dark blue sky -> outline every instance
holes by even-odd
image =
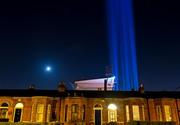
[[[64,80],[68,82],[72,82],[75,80],[91,78],[96,78],[104,76],[106,66],[110,65],[109,60],[109,53],[107,39],[105,7],[104,0],[61,0],[59,1],[18,1],[6,2],[0,3],[0,84],[0,88],[27,88],[28,84],[36,84],[37,88],[44,89],[55,89],[59,81]],[[180,86],[180,36],[179,28],[180,30],[180,19],[179,15],[180,11],[178,0],[172,0],[171,2],[164,0],[135,0],[134,3],[135,30],[136,38],[137,54],[139,77],[139,82],[145,84],[145,89],[152,90],[175,90],[176,87]],[[46,65],[52,65],[52,72],[48,73],[44,71]]]
[[[170,0],[136,0],[135,4],[136,34],[136,41],[138,54],[139,76],[140,82],[144,83],[146,88],[152,90],[175,90],[180,84],[180,46],[180,18],[180,9],[179,7],[180,1],[176,0],[168,1]]]

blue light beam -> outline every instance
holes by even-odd
[[[110,58],[112,66],[113,73],[116,77],[116,83],[114,87],[115,90],[125,90],[125,91],[133,89],[137,91],[139,87],[138,80],[137,68],[136,51],[135,43],[134,28],[133,20],[132,0],[107,0],[106,6],[107,8],[107,12],[108,32],[109,40]]]

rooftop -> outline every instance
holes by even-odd
[[[180,98],[180,91],[146,91],[143,93],[141,93],[137,91],[93,91],[75,90],[69,90],[62,92],[58,92],[58,90],[47,90],[29,89],[20,89],[22,90],[14,89],[1,89],[0,92],[0,96],[4,96],[19,97],[25,97],[40,96],[57,97],[66,97],[81,96],[89,98],[128,98],[133,97],[150,98]]]

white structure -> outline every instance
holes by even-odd
[[[104,81],[107,80],[107,90],[112,90],[114,85],[115,76],[107,78],[93,79],[85,80],[75,81],[75,86],[76,84],[75,89],[78,90],[104,90]]]

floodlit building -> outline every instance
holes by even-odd
[[[76,90],[70,91],[66,90],[65,86],[61,84],[58,88],[58,90],[37,90],[33,88],[26,90],[0,90],[0,122],[6,122],[6,125],[8,125],[8,123],[21,122],[25,124],[42,123],[54,124],[75,125],[104,125],[108,124],[129,125],[141,124],[145,125],[149,123],[157,125],[169,125],[173,124],[175,125],[179,125],[180,117],[180,92],[144,92],[142,85],[139,91],[94,91]]]
[[[85,80],[75,81],[75,90],[97,90],[95,91],[100,90],[104,90],[105,82],[106,81],[107,81],[107,85],[105,86],[107,86],[107,90],[113,90],[115,77],[114,76],[112,77],[107,78],[91,79]]]

